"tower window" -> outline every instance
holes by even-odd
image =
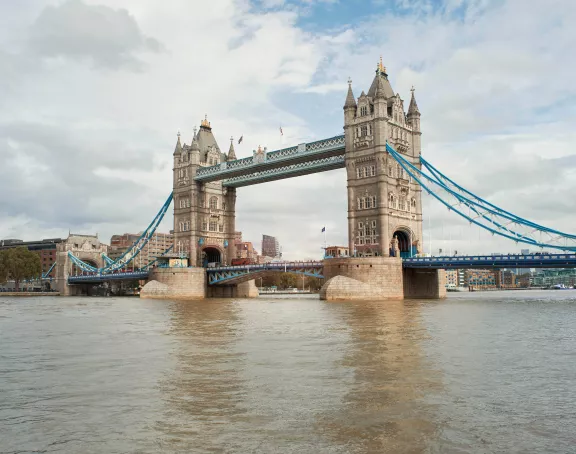
[[[362,168],[357,168],[356,170],[357,176],[358,178],[362,178]]]
[[[209,200],[209,208],[212,210],[216,210],[218,207],[218,198],[216,197],[211,197]]]
[[[376,173],[375,165],[371,165],[373,166],[370,166],[370,175],[375,177]]]
[[[368,106],[362,106],[360,109],[360,115],[362,116],[366,116],[368,114],[367,107]]]
[[[368,132],[368,126],[366,125],[362,126],[361,127],[361,137],[363,137],[367,136]]]
[[[218,228],[218,225],[216,221],[210,221],[209,226],[209,231],[216,232]]]

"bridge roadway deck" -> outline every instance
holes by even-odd
[[[239,187],[330,170],[345,167],[345,146],[344,135],[337,136],[284,149],[268,152],[250,157],[222,163],[218,165],[199,168],[194,179],[201,182],[207,182],[223,180],[223,185],[230,187]]]
[[[72,276],[68,276],[68,284],[93,284],[111,281],[132,280],[142,280],[147,279],[149,275],[149,271],[136,271],[132,272],[126,272],[103,274],[97,274],[97,273]]]
[[[403,268],[440,269],[490,269],[513,268],[576,268],[576,254],[545,254],[511,255],[431,257],[415,257],[402,259]],[[226,266],[207,268],[208,281],[209,285],[232,284],[247,280],[248,277],[255,278],[262,274],[269,272],[290,272],[323,279],[323,261],[303,261],[301,262],[281,262],[250,265]],[[92,284],[108,281],[148,279],[149,271],[135,271],[133,272],[102,274],[87,274],[68,277],[68,284]]]
[[[539,253],[526,255],[499,255],[436,257],[416,257],[403,259],[403,268],[448,269],[486,269],[515,268],[576,268],[576,254],[572,253],[556,254],[540,254]]]

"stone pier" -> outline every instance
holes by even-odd
[[[208,298],[253,298],[258,297],[259,293],[254,280],[249,281],[237,284],[213,286],[208,286],[206,272],[205,268],[156,268],[152,270],[149,277],[149,281],[142,289],[140,293],[140,298],[169,299],[196,300]]]
[[[326,281],[320,292],[320,299],[331,301],[342,300],[346,301],[355,300],[394,300],[418,298],[427,299],[445,298],[445,274],[443,270],[421,270],[403,269],[401,259],[396,257],[364,257],[362,258],[337,258],[324,260],[324,274]]]

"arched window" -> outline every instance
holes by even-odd
[[[209,199],[209,208],[212,210],[216,210],[218,207],[218,198],[214,196]]]

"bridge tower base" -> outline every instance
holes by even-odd
[[[204,299],[206,295],[206,272],[204,268],[155,268],[150,272],[149,281],[141,290],[140,295],[141,298],[169,299],[178,299],[191,300]]]
[[[337,258],[324,260],[324,276],[326,280],[320,292],[320,299],[329,301],[378,300],[396,300],[417,298],[428,299],[436,299],[445,297],[445,274],[443,270],[415,270],[409,269],[403,270],[401,258],[395,257],[362,257],[360,258]]]
[[[445,270],[433,270],[404,268],[403,275],[404,297],[407,299],[441,299],[446,297],[446,277]]]
[[[249,281],[237,284],[212,286],[208,287],[207,296],[211,298],[255,298],[259,296],[259,292],[254,280]]]

